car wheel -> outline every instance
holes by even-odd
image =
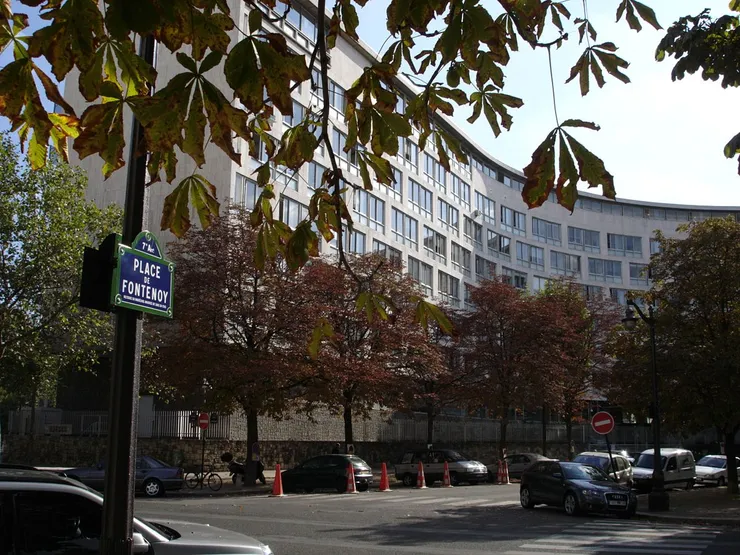
[[[578,501],[576,497],[572,492],[568,492],[565,496],[564,501],[564,507],[565,511],[568,516],[576,516],[579,514],[579,510]]]
[[[456,473],[451,473],[450,476],[450,484],[453,486],[458,486],[460,482]]]
[[[164,495],[164,489],[162,483],[158,480],[154,478],[149,478],[143,482],[143,491],[147,497],[158,497]]]
[[[687,481],[685,489],[688,490],[694,489],[693,488],[696,482],[692,479],[688,480],[690,481]]]
[[[520,502],[523,508],[530,509],[534,508],[535,504],[531,498],[530,492],[528,487],[524,486],[520,490]]]
[[[341,477],[337,479],[336,490],[339,493],[345,493],[347,488],[347,482],[345,478]]]
[[[412,487],[416,484],[416,479],[412,474],[408,474],[408,473],[403,476],[402,481],[403,485],[407,487]]]
[[[369,484],[365,483],[357,486],[357,491],[362,492],[364,492],[368,491],[369,487]]]
[[[724,487],[726,484],[726,480],[724,477],[720,477],[718,481],[718,487]]]

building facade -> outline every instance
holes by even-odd
[[[616,202],[582,192],[573,214],[557,204],[552,196],[540,209],[528,210],[520,195],[525,179],[521,172],[495,159],[486,149],[476,144],[448,119],[441,118],[434,122],[460,138],[470,161],[466,166],[453,159],[449,173],[440,164],[433,144],[423,151],[418,148],[418,133],[400,142],[399,155],[392,161],[396,181],[392,187],[376,184],[373,191],[348,190],[347,204],[352,210],[354,232],[346,234],[346,250],[355,253],[377,252],[400,259],[430,297],[463,308],[469,305],[469,286],[496,275],[520,288],[537,292],[553,277],[567,276],[582,285],[587,296],[604,294],[623,304],[628,290],[646,289],[650,283],[644,269],[657,245],[654,239],[656,229],[672,236],[680,223],[730,215],[740,219],[740,208],[683,206],[624,200]],[[361,184],[355,151],[343,152],[348,130],[343,120],[345,92],[376,57],[367,46],[341,36],[331,54],[329,91],[333,147],[346,176]],[[236,137],[235,148],[243,156],[241,165],[230,160],[219,148],[207,147],[205,168],[198,170],[217,187],[217,196],[251,208],[260,193],[252,174],[262,161],[250,158],[245,142]],[[306,216],[309,200],[329,163],[321,147],[313,160],[297,173],[274,167],[279,218],[293,227]],[[291,49],[309,56],[316,39],[316,8],[312,3],[295,1],[285,21],[263,23],[268,29],[285,34]],[[72,162],[87,169],[90,181],[88,196],[99,204],[124,203],[125,169],[103,182],[100,159],[91,157],[80,162],[72,152]],[[293,114],[274,113],[273,134],[278,137],[309,110],[319,111],[322,103],[321,91],[313,90],[307,81],[293,92]],[[159,183],[150,187],[149,229],[156,230],[165,197],[173,187]],[[156,65],[160,87],[183,69],[164,47],[158,48]],[[81,114],[85,105],[73,74],[65,91],[68,102]],[[240,0],[229,1],[234,18],[246,31],[248,8]],[[180,156],[178,179],[196,171],[193,161]],[[214,70],[208,77],[228,91],[223,75]],[[408,97],[415,93],[407,81],[398,84]],[[336,245],[322,243],[322,254],[331,254]],[[282,15],[286,7],[278,0],[275,15]],[[232,31],[232,42],[243,36],[236,29]],[[174,238],[164,231],[159,236],[166,242]],[[263,148],[257,158],[265,160]]]

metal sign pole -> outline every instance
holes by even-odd
[[[609,434],[605,434],[606,444],[609,456],[610,462],[610,467],[614,476],[615,480],[618,481],[618,478],[612,455],[611,444],[609,438]]]
[[[202,439],[202,446],[201,469],[201,482],[200,486],[203,490],[203,485],[205,474],[204,469],[205,455],[206,433],[206,429],[201,429]]]
[[[142,322],[140,313],[126,309],[118,309],[116,315],[115,334],[111,374],[107,462],[105,473],[105,492],[103,510],[101,554],[106,555],[128,555],[132,552],[134,461],[136,450],[136,426],[138,418],[138,403]],[[123,226],[123,241],[129,245],[143,228],[146,204],[147,154],[137,152],[143,138],[143,129],[134,116],[131,133]],[[153,36],[140,37],[139,54],[147,64],[153,65],[155,44]]]

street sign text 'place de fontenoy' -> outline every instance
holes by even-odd
[[[117,250],[117,263],[111,291],[111,302],[113,306],[131,309],[169,318],[173,318],[174,264],[162,257],[161,249],[155,236],[147,231],[143,231],[135,237],[132,247],[119,244]]]

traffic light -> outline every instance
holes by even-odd
[[[116,248],[122,237],[118,234],[112,233],[105,238],[98,249],[88,247],[84,249],[80,296],[80,305],[84,307],[107,312],[111,311],[110,297],[111,293],[111,285],[116,264]]]

